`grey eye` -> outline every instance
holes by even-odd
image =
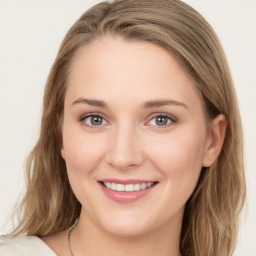
[[[160,116],[156,116],[149,121],[149,124],[155,126],[164,126],[170,124],[172,121],[170,117],[168,116],[164,116],[158,115]]]
[[[107,123],[105,119],[104,121],[104,118],[98,115],[92,115],[85,117],[83,120],[87,125],[92,126],[99,126]]]

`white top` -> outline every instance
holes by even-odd
[[[47,245],[46,243],[45,243],[39,238],[35,236],[26,236],[8,237],[3,236],[1,237],[0,238],[0,256],[57,256]]]

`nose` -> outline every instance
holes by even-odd
[[[106,155],[106,159],[109,165],[110,165],[117,169],[121,170],[125,170],[140,166],[143,163],[144,159],[142,148],[141,137],[136,129],[130,128],[132,127],[117,127],[111,131],[109,139],[109,143],[108,150]]]

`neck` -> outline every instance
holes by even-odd
[[[122,236],[108,233],[99,226],[85,214],[81,214],[80,218],[76,227],[72,230],[71,239],[71,245],[74,256],[87,255],[93,256],[100,255],[126,256],[130,255],[137,256],[153,256],[157,255],[166,256],[180,256],[179,247],[179,242],[182,219],[182,214],[177,214],[169,223],[165,223],[162,227],[142,234],[131,236]]]

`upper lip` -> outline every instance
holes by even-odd
[[[103,182],[107,182],[121,184],[131,184],[146,183],[154,183],[158,182],[154,180],[149,180],[133,179],[112,179],[108,178],[110,179],[103,179],[98,181]]]

